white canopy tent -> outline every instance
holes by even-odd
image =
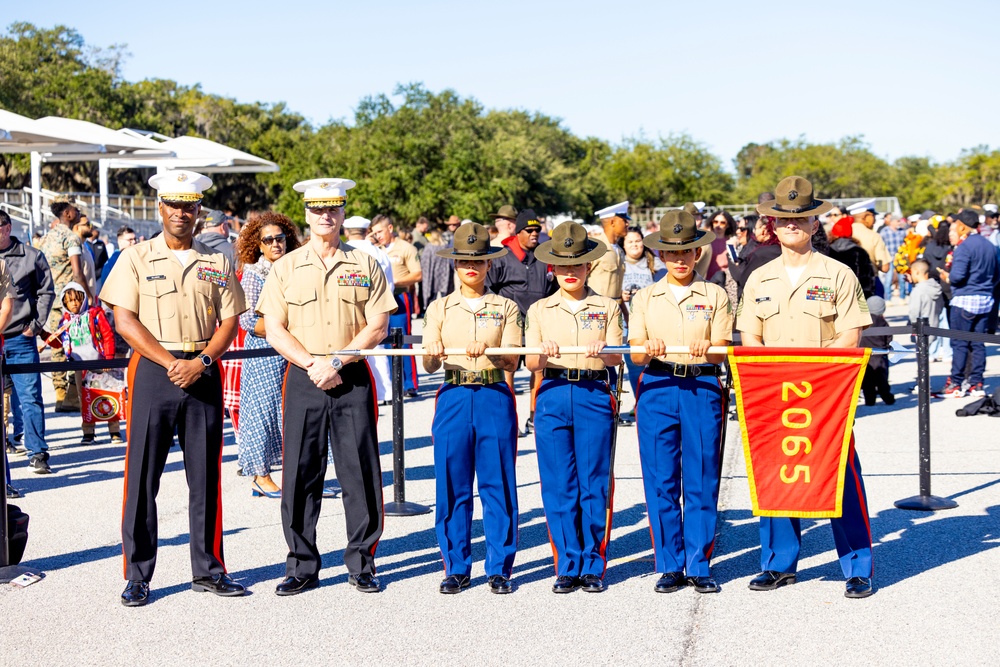
[[[32,226],[41,220],[40,172],[41,164],[47,162],[90,161],[96,160],[100,162],[112,155],[121,160],[161,157],[172,157],[173,153],[152,139],[128,131],[116,130],[87,121],[58,117],[45,117],[34,121],[36,128],[78,138],[83,143],[96,146],[97,150],[72,152],[32,152]],[[100,182],[101,216],[105,220],[108,195],[107,172],[102,170]]]
[[[266,173],[279,171],[279,166],[275,163],[253,155],[207,139],[190,136],[168,138],[161,135],[131,130],[123,130],[122,132],[136,136],[149,135],[164,140],[157,145],[162,149],[170,151],[173,157],[142,157],[137,155],[128,159],[105,158],[100,160],[100,177],[102,183],[106,183],[109,169],[138,168],[156,168],[158,173],[174,169],[188,169],[203,173]],[[107,204],[105,190],[102,188],[102,212]]]

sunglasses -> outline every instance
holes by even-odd
[[[286,235],[283,233],[264,237],[261,238],[261,243],[265,245],[270,245],[276,241],[280,243],[285,243],[286,239]]]
[[[738,232],[746,232],[748,231],[748,227],[742,226],[740,226],[736,228]]]

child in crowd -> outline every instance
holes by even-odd
[[[892,405],[896,402],[888,381],[889,360],[887,355],[883,354],[876,355],[872,353],[862,383],[862,389],[866,406],[873,406],[876,402],[876,395],[880,396],[886,405]],[[868,308],[872,321],[872,327],[887,327],[888,324],[884,316],[886,304],[883,298],[876,296],[867,297]],[[887,336],[866,336],[862,338],[862,345],[873,348],[873,352],[877,350],[888,350],[892,337]]]
[[[115,355],[115,342],[114,333],[102,309],[98,307],[90,308],[87,297],[81,285],[75,282],[70,282],[63,289],[60,297],[64,307],[64,311],[59,330],[60,339],[68,359],[79,360],[113,359]],[[83,420],[82,425],[83,435],[81,445],[93,444],[95,440],[95,424],[91,421]],[[123,442],[119,419],[107,421],[112,444],[119,444]],[[75,375],[83,409],[87,407],[83,402],[83,381],[86,371],[77,371]]]
[[[944,304],[943,292],[940,283],[929,275],[930,269],[930,263],[923,259],[917,259],[910,265],[910,279],[914,286],[910,294],[909,309],[909,323],[913,323],[920,318],[927,318],[929,327],[938,327]],[[932,347],[936,337],[930,337],[929,342]]]

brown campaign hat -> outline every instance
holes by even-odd
[[[516,208],[511,205],[502,205],[496,213],[489,214],[489,217],[493,219],[502,218],[514,220],[518,217],[518,212]]]
[[[551,239],[539,245],[534,251],[534,256],[538,261],[552,265],[578,265],[592,262],[600,258],[608,251],[608,247],[601,241],[588,238],[585,228],[580,224],[573,222],[565,222],[556,227],[551,234]]]
[[[686,209],[676,209],[668,211],[659,221],[659,231],[646,236],[643,240],[644,247],[656,250],[665,250],[682,251],[707,245],[716,239],[716,235],[711,230],[699,230],[694,216]]]
[[[504,247],[499,249],[491,246],[488,230],[478,223],[470,222],[459,227],[454,234],[453,247],[445,248],[437,251],[437,255],[446,259],[486,260],[500,257],[508,253],[508,249]]]
[[[774,191],[775,199],[757,205],[756,209],[759,214],[779,218],[795,218],[817,216],[827,212],[833,208],[833,204],[826,201],[815,199],[813,195],[813,187],[810,181],[800,176],[790,176],[781,180]]]

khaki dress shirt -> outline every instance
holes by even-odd
[[[622,294],[623,281],[625,271],[624,260],[620,250],[617,245],[611,243],[603,232],[595,238],[602,242],[609,248],[607,252],[593,264],[592,269],[587,281],[587,286],[598,294],[620,301]]]
[[[417,247],[399,238],[395,238],[390,246],[384,249],[390,259],[394,281],[398,283],[406,278],[411,274],[421,270],[421,265],[418,255]],[[400,293],[406,292],[408,288],[404,287],[395,290]]]
[[[534,303],[528,310],[525,335],[526,347],[537,347],[544,341],[554,341],[561,346],[573,346],[584,345],[596,341],[605,341],[608,346],[622,345],[623,329],[622,313],[617,302],[588,289],[587,295],[576,314],[571,310],[560,292]],[[563,354],[558,358],[548,357],[546,368],[600,370],[606,368],[601,358],[587,358],[581,354]]]
[[[105,302],[136,313],[140,323],[161,343],[176,344],[206,342],[212,338],[220,321],[242,314],[247,309],[244,292],[227,257],[198,241],[194,241],[187,257],[187,263],[184,267],[161,235],[126,249],[121,254],[104,285],[99,297]]]
[[[423,341],[425,346],[430,342],[442,342],[445,348],[466,348],[470,342],[481,341],[486,343],[487,347],[518,347],[521,342],[520,314],[517,305],[509,299],[487,292],[476,310],[472,310],[460,291],[456,290],[444,298],[433,301],[429,306],[424,320]],[[475,371],[495,369],[495,365],[484,355],[474,359],[461,355],[451,355],[442,361],[445,369]]]
[[[793,347],[828,347],[838,334],[850,329],[870,326],[872,322],[864,296],[856,276],[845,265],[814,251],[796,285],[791,284],[781,257],[769,262],[752,273],[746,285],[737,313],[737,327],[740,331],[761,337],[765,345]]]
[[[662,339],[667,346],[686,346],[698,340],[732,340],[733,320],[732,308],[725,290],[718,286],[695,276],[679,303],[665,278],[637,292],[630,302],[632,307],[629,325],[629,340],[637,346],[648,339]],[[667,354],[663,360],[684,364],[709,363],[705,357],[692,358],[689,354]]]
[[[308,244],[289,253],[275,262],[266,280],[255,310],[262,315],[275,317],[284,322],[288,332],[313,356],[324,356],[345,348],[366,325],[370,316],[396,311],[396,305],[385,276],[374,257],[342,243],[326,264]]]

